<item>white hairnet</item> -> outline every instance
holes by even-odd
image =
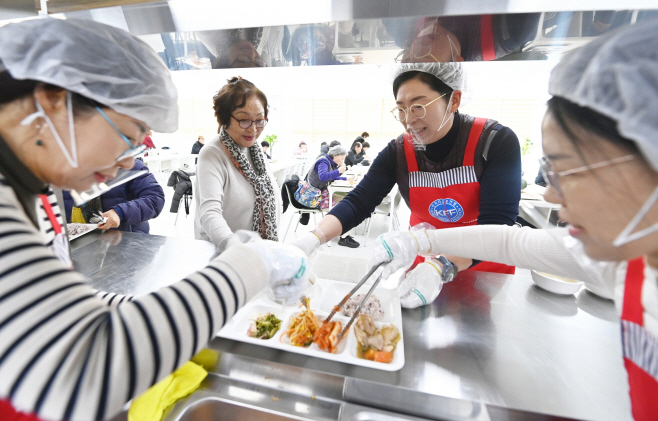
[[[448,86],[454,90],[464,91],[466,88],[466,79],[464,69],[461,63],[457,62],[436,62],[432,63],[409,63],[401,64],[395,73],[394,79],[405,72],[414,71],[418,71],[428,73],[436,77]]]
[[[170,72],[162,60],[148,45],[123,30],[88,20],[44,18],[9,24],[0,28],[0,62],[15,80],[31,79],[55,85],[94,100],[118,112],[144,122],[157,132],[172,132],[176,130],[178,122],[177,91],[171,79]]]
[[[654,169],[658,170],[658,51],[655,44],[658,37],[658,20],[652,20],[609,33],[593,41],[574,53],[565,57],[552,71],[549,84],[549,93],[566,99],[578,105],[589,108],[616,121],[618,130],[621,135],[636,142],[644,157],[650,162]]]

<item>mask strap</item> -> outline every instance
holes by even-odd
[[[446,34],[447,37],[449,41],[451,52],[451,61],[454,62],[455,60],[455,53],[457,50],[457,49],[452,40],[450,36]]]
[[[35,98],[35,104],[37,111],[29,115],[22,120],[20,125],[28,126],[38,118],[43,118],[49,128],[62,152],[72,168],[77,168],[78,166],[76,141],[75,138],[75,131],[73,121],[72,100],[71,93],[67,91],[67,99],[68,117],[71,146],[73,157],[69,153],[65,145],[50,118],[46,115],[45,111],[39,102]]]
[[[658,231],[658,223],[654,224],[654,225],[632,234],[631,233],[639,224],[643,218],[647,215],[650,209],[658,199],[658,187],[656,187],[653,192],[635,216],[613,242],[613,246],[618,247],[646,236],[654,232]]]
[[[454,93],[454,89],[449,98],[448,103],[446,110],[442,119],[442,122],[440,126],[437,130],[438,131],[440,131],[445,125],[448,121],[447,119],[446,121],[446,116],[448,115],[448,111],[451,105],[451,100]]]

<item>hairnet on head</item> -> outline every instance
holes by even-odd
[[[458,62],[436,62],[432,63],[411,63],[401,64],[395,73],[394,80],[402,74],[411,71],[418,71],[428,73],[436,77],[448,86],[454,90],[464,91],[466,87],[466,82],[465,73],[462,64]]]
[[[30,79],[52,84],[96,101],[120,113],[142,121],[156,131],[171,132],[177,130],[178,120],[177,91],[171,79],[170,72],[160,57],[145,43],[123,30],[88,20],[44,18],[9,24],[0,28],[0,62],[12,77],[19,80]]]
[[[655,43],[658,38],[658,20],[652,20],[609,33],[589,43],[574,53],[565,57],[552,71],[549,83],[549,94],[561,97],[581,106],[589,108],[616,121],[618,130],[621,135],[636,142],[644,156],[658,172],[658,50]]]

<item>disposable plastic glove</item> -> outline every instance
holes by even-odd
[[[399,269],[410,267],[417,255],[429,254],[431,250],[429,239],[425,231],[427,227],[432,227],[428,224],[420,224],[407,231],[396,231],[383,234],[378,238],[375,250],[369,264],[370,268],[380,263],[391,259],[391,262],[384,266],[381,278],[386,279],[393,273]]]
[[[441,262],[435,258],[419,264],[411,271],[402,275],[404,279],[398,288],[398,293],[402,307],[407,308],[414,308],[432,303],[438,296],[444,284],[451,281],[457,275],[457,268],[444,257],[440,256]]]
[[[246,246],[252,249],[260,256],[268,271],[269,277],[269,286],[271,295],[275,300],[287,304],[291,304],[299,300],[307,288],[311,286],[310,279],[312,278],[312,274],[308,265],[308,259],[305,253],[298,248],[291,245],[279,243],[267,240],[249,242]]]

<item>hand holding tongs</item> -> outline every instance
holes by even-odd
[[[324,322],[329,322],[335,314],[349,299],[372,275],[381,265],[389,263],[392,260],[388,260],[379,263],[371,268],[371,269],[362,279],[343,299],[338,305],[334,307]],[[379,275],[352,316],[348,323],[338,336],[338,340],[341,340],[344,335],[349,329],[360,312],[363,305],[368,299],[381,280],[383,271]]]

